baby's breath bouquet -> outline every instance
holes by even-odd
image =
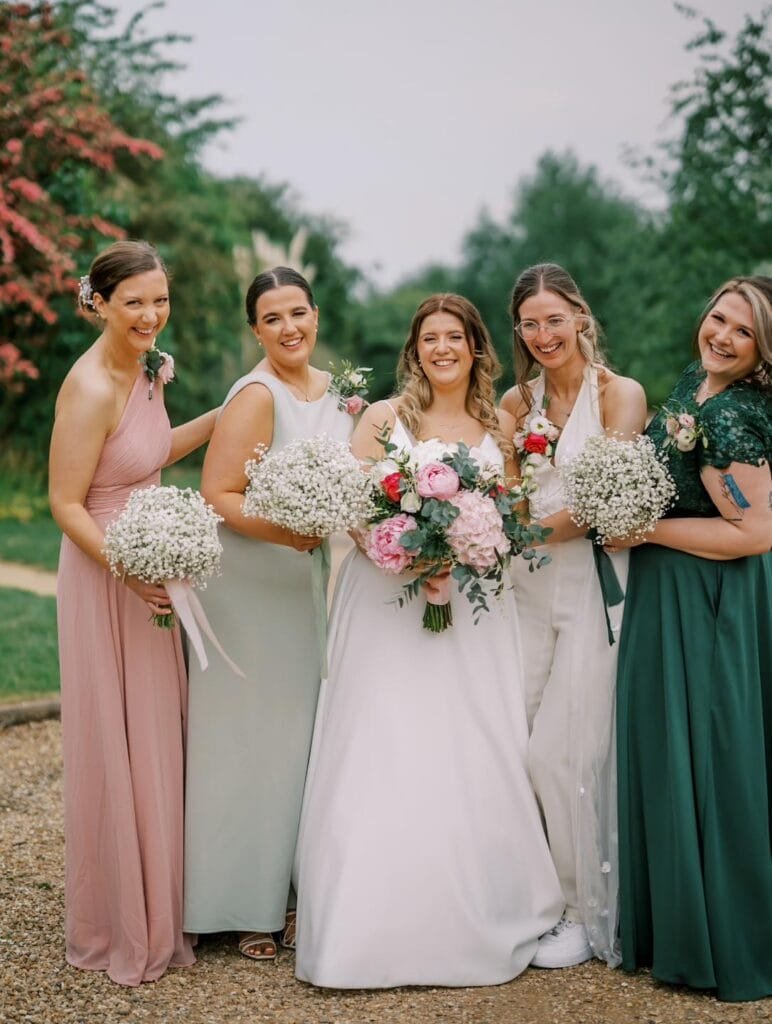
[[[321,434],[291,442],[274,453],[261,446],[256,449],[257,458],[246,461],[245,472],[249,481],[242,506],[242,514],[248,517],[258,517],[302,535],[326,538],[335,532],[353,529],[369,519],[373,511],[369,479],[346,443]],[[330,564],[329,544],[325,542],[312,551],[312,586],[316,611],[322,676],[326,675],[326,585]]]
[[[174,486],[150,486],[132,492],[122,513],[105,528],[104,551],[114,575],[132,575],[146,583],[165,584],[180,579],[193,587],[204,588],[208,578],[218,571],[222,548],[218,536],[218,525],[222,519],[197,491],[190,488],[180,489]],[[153,616],[154,625],[172,629],[176,621],[174,613]]]
[[[244,468],[249,481],[241,512],[248,517],[260,517],[274,524],[306,536],[326,537],[333,533],[354,528],[368,518],[372,511],[368,479],[346,443],[323,434],[293,441],[274,453],[263,446],[256,448],[257,459],[248,460]]]
[[[674,502],[676,487],[664,463],[657,455],[654,444],[648,437],[639,436],[632,442],[600,435],[588,438],[579,454],[560,468],[567,506],[574,522],[594,530],[597,543],[603,544],[614,538],[643,538]]]

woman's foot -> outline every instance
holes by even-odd
[[[296,910],[288,910],[286,916],[285,925],[281,937],[281,945],[286,948],[294,950],[296,945]]]
[[[592,958],[594,954],[590,945],[585,927],[581,922],[573,922],[563,916],[556,926],[540,938],[536,954],[531,962],[531,966],[542,968],[560,968],[572,966],[582,963]]]
[[[240,952],[246,957],[256,960],[270,960],[275,959],[277,952],[276,943],[271,934],[258,932],[243,933],[240,938],[238,946]]]

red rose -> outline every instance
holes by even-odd
[[[526,452],[544,455],[549,445],[549,441],[545,434],[530,433],[526,437],[523,446]]]
[[[388,499],[395,502],[400,502],[401,492],[401,486],[402,474],[399,472],[393,472],[384,477],[381,482],[381,486]]]

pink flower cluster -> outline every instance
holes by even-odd
[[[468,565],[478,571],[485,571],[496,565],[497,556],[505,557],[510,549],[510,544],[502,528],[502,519],[491,498],[477,491],[463,490],[450,500],[459,510],[460,514],[447,529],[447,538],[460,563]]]
[[[458,493],[460,482],[457,472],[449,465],[436,461],[432,461],[419,468],[416,475],[416,486],[418,494],[424,498],[434,498],[438,500],[447,500],[453,497]]]
[[[175,376],[175,367],[174,358],[166,352],[164,358],[158,370],[157,377],[165,385],[171,382]]]
[[[379,568],[389,573],[398,574],[405,570],[413,561],[414,555],[406,550],[400,543],[400,539],[404,533],[417,528],[417,522],[412,516],[400,513],[375,525],[370,531],[367,540],[367,555]]]

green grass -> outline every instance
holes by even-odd
[[[61,532],[50,515],[42,515],[27,521],[20,521],[12,518],[0,519],[0,560],[15,562],[52,571],[57,570]]]
[[[54,597],[40,597],[18,589],[2,588],[0,592],[0,703],[58,693],[59,685],[56,621],[56,603]]]

